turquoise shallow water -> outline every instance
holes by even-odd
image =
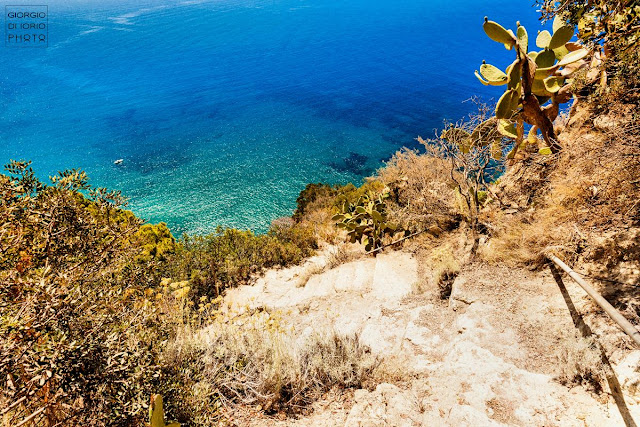
[[[175,233],[212,231],[218,224],[264,231],[275,217],[292,214],[297,194],[308,182],[357,183],[380,167],[385,159],[402,146],[415,146],[415,136],[431,136],[445,118],[456,120],[474,109],[466,99],[475,94],[487,99],[498,96],[500,89],[482,87],[472,75],[483,59],[505,68],[513,55],[485,37],[481,27],[484,14],[513,27],[519,18],[533,34],[540,26],[530,2],[498,0],[490,5],[478,1],[402,0],[269,0],[159,1],[63,2],[49,2],[49,49],[0,48],[0,158],[5,159],[30,159],[43,177],[65,168],[85,168],[94,184],[120,190],[130,198],[130,209],[151,222],[166,221]]]

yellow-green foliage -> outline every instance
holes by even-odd
[[[191,287],[191,298],[197,301],[201,296],[216,297],[226,288],[248,283],[253,274],[259,273],[262,269],[277,266],[284,266],[301,262],[306,257],[312,254],[318,245],[312,230],[302,224],[289,224],[274,226],[267,234],[257,235],[248,230],[224,229],[220,227],[215,233],[205,236],[185,236],[178,244],[175,253],[168,255],[166,260],[158,267],[164,276],[179,280],[188,280]]]
[[[342,186],[331,186],[327,184],[317,183],[308,184],[301,192],[297,199],[297,207],[292,217],[299,222],[307,214],[314,210],[337,208],[341,208],[346,204],[354,203],[361,197],[370,192],[380,192],[384,186],[380,181],[374,180],[369,180],[362,185],[358,187],[350,183]]]
[[[62,171],[47,184],[38,181],[28,162],[12,162],[7,168],[8,174],[0,177],[0,214],[2,229],[0,236],[0,385],[0,408],[13,408],[3,415],[7,425],[16,425],[32,414],[31,425],[57,425],[125,426],[143,423],[147,390],[160,380],[156,374],[157,349],[150,343],[167,339],[172,333],[164,329],[155,309],[138,305],[138,296],[146,284],[131,262],[140,250],[132,243],[141,221],[123,209],[120,194],[90,187],[82,171]]]
[[[388,193],[376,195],[371,192],[363,194],[355,203],[344,204],[340,212],[332,218],[338,227],[346,230],[348,241],[352,243],[358,242],[364,244],[366,251],[376,250],[382,246],[383,240],[386,236],[391,236],[400,231],[396,225],[388,221],[385,203],[385,199],[388,198]]]
[[[144,224],[137,232],[135,236],[137,240],[137,244],[142,248],[142,252],[138,257],[138,261],[147,262],[154,258],[163,260],[167,254],[174,253],[176,248],[176,241],[165,223],[162,222],[158,224]]]
[[[0,408],[12,408],[3,415],[7,425],[16,425],[32,414],[31,425],[131,426],[145,424],[149,390],[167,390],[169,417],[176,418],[178,404],[187,392],[185,378],[162,366],[163,343],[172,338],[182,325],[200,326],[207,313],[220,302],[215,297],[227,287],[246,282],[263,268],[297,262],[312,252],[316,244],[313,232],[301,224],[280,222],[266,235],[255,235],[248,231],[218,229],[218,233],[203,237],[189,237],[176,243],[165,224],[145,225],[131,213],[123,209],[123,200],[118,193],[90,187],[83,171],[68,171],[58,174],[49,185],[38,181],[28,162],[14,162],[7,167],[8,174],[0,176],[0,308]]]
[[[587,2],[579,0],[570,0],[560,3],[549,0],[538,0],[542,10],[544,18],[551,19],[560,16],[577,26],[579,39],[599,52],[599,56],[604,60],[601,66],[606,72],[601,82],[608,85],[598,85],[595,89],[589,80],[581,82],[579,87],[582,96],[595,92],[600,108],[606,109],[614,100],[623,100],[637,103],[639,98],[637,89],[640,85],[640,52],[636,46],[640,38],[640,5],[637,1],[615,2],[604,0],[595,0]]]

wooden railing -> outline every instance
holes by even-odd
[[[574,271],[555,255],[549,254],[548,253],[547,258],[563,270],[587,292],[595,301],[620,327],[639,347],[640,345],[640,331],[635,327],[600,294],[577,273]]]

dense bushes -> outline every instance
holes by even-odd
[[[307,216],[314,211],[326,209],[330,211],[332,216],[334,208],[341,209],[345,205],[356,203],[361,197],[366,195],[370,192],[378,193],[385,186],[378,180],[372,179],[365,182],[362,186],[357,187],[350,183],[342,186],[337,185],[333,186],[321,183],[312,183],[307,185],[301,192],[296,201],[297,206],[292,217],[298,221]]]
[[[177,243],[165,224],[144,224],[130,212],[123,209],[124,201],[119,193],[91,187],[85,174],[76,170],[61,172],[48,185],[38,180],[28,162],[12,162],[7,168],[8,175],[0,175],[0,403],[5,421],[11,425],[26,421],[26,425],[140,425],[145,418],[150,393],[173,389],[172,398],[181,399],[190,393],[170,366],[162,366],[163,344],[172,339],[181,326],[205,323],[207,317],[189,307],[202,306],[201,296],[214,297],[227,287],[247,282],[252,274],[263,268],[299,262],[316,247],[315,237],[309,229],[292,221],[278,221],[267,235],[255,235],[248,231],[221,229],[209,236],[186,237]]]
[[[28,163],[13,162],[8,167],[9,176],[0,176],[0,267],[0,406],[6,409],[5,420],[12,425],[29,418],[33,425],[131,425],[143,415],[148,391],[158,378],[154,377],[157,348],[152,344],[167,338],[160,328],[148,327],[157,321],[154,308],[138,304],[133,297],[141,290],[141,284],[127,280],[133,270],[125,271],[122,267],[139,252],[132,243],[141,222],[130,213],[121,209],[122,200],[119,194],[89,187],[85,174],[79,171],[66,171],[53,178],[50,186],[38,181]]]
[[[203,296],[215,298],[226,288],[248,283],[252,275],[263,269],[279,265],[284,266],[300,262],[317,248],[317,242],[310,229],[297,224],[282,224],[274,225],[266,235],[255,235],[253,232],[219,227],[216,233],[204,236],[184,236],[177,246],[175,253],[168,255],[166,260],[160,267],[164,275],[175,280],[189,280],[194,302]]]

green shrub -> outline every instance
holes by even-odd
[[[130,425],[144,422],[149,391],[161,380],[156,374],[157,349],[154,343],[170,338],[170,331],[164,329],[156,307],[141,300],[142,286],[127,279],[134,270],[125,268],[140,252],[133,242],[141,223],[133,214],[122,209],[124,201],[118,193],[90,187],[85,173],[76,170],[61,172],[48,185],[38,180],[28,162],[13,162],[5,168],[10,174],[0,177],[0,310],[0,407],[9,408],[4,417],[8,424],[15,425],[31,416],[31,425]]]
[[[214,298],[218,296],[227,288],[248,283],[253,275],[266,268],[277,266],[285,266],[301,262],[304,258],[310,256],[317,247],[317,242],[311,230],[300,224],[293,224],[289,226],[274,226],[266,235],[256,235],[248,230],[226,229],[219,227],[216,232],[206,236],[184,236],[177,245],[174,253],[168,255],[162,265],[163,274],[176,280],[190,280],[192,301],[196,301],[203,296]]]
[[[367,192],[359,198],[356,202],[347,204],[342,207],[341,211],[332,218],[338,227],[346,230],[348,241],[352,243],[358,242],[364,244],[366,252],[378,250],[382,245],[385,237],[392,237],[398,232],[402,231],[394,224],[388,221],[385,200],[388,196],[388,192],[377,196],[371,192]]]
[[[162,222],[158,224],[146,224],[142,225],[135,235],[137,245],[142,248],[142,252],[137,259],[142,262],[148,262],[154,259],[163,260],[169,254],[175,252],[176,246],[176,241],[166,224]]]
[[[292,218],[299,222],[305,218],[312,210],[341,208],[346,204],[354,203],[361,197],[371,191],[380,192],[384,186],[379,180],[369,180],[362,185],[357,187],[351,183],[344,185],[339,185],[331,186],[327,184],[317,183],[308,184],[301,192],[297,199],[297,207]]]
[[[297,206],[292,217],[295,221],[300,221],[308,211],[310,205],[317,201],[320,198],[325,198],[334,196],[336,192],[336,188],[327,184],[319,183],[309,183],[300,193],[296,201]]]

